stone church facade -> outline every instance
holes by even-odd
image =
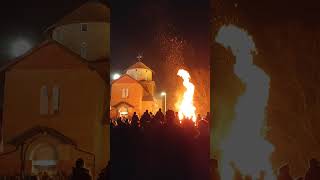
[[[128,117],[130,118],[135,111],[140,117],[146,110],[155,114],[162,105],[162,98],[160,97],[160,93],[156,93],[156,84],[153,78],[154,71],[147,66],[140,60],[125,70],[125,73],[121,77],[117,79],[112,82],[111,91],[111,103],[110,101],[111,109],[111,118],[115,118],[121,116]]]
[[[107,5],[93,1],[89,1],[65,16],[46,31],[47,39],[43,42],[22,56],[12,61],[0,70],[4,75],[4,99],[1,126],[2,152],[0,152],[0,175],[12,175],[21,174],[30,175],[45,171],[51,174],[62,172],[69,175],[76,159],[84,158],[86,166],[94,177],[106,166],[110,158],[109,126],[107,122],[109,111],[109,68],[108,63],[110,55],[109,45],[110,19],[110,9]]]

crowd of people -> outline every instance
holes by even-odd
[[[209,179],[209,153],[210,147],[209,126],[208,122],[209,116],[203,118],[199,115],[196,122],[188,118],[179,121],[178,114],[169,109],[165,114],[160,110],[154,115],[146,110],[140,118],[136,113],[130,118],[119,118],[111,121],[111,159],[104,173],[101,174],[102,177],[113,179],[142,180],[164,180],[162,179],[171,180],[190,180]]]
[[[210,158],[210,145],[209,125],[210,119],[209,112],[204,119],[199,114],[195,123],[190,119],[179,120],[178,113],[170,110],[164,114],[161,109],[154,115],[147,111],[139,118],[136,113],[130,118],[119,118],[111,121],[111,159],[107,167],[100,175],[100,180],[109,179],[126,179],[131,180],[164,179],[169,180],[174,179],[193,180],[220,180],[218,165],[218,161]],[[315,159],[311,159],[308,171],[304,177],[295,178],[298,180],[320,180],[320,168],[319,161]],[[285,165],[278,169],[277,180],[296,180],[291,176],[289,165]],[[243,176],[235,171],[233,180],[252,180],[251,176]],[[262,172],[259,180],[264,180],[265,178]]]
[[[169,109],[165,114],[160,110],[154,115],[146,110],[140,118],[135,112],[131,118],[122,117],[112,120],[110,124],[111,134],[111,157],[105,169],[102,170],[98,176],[98,180],[159,180],[221,180],[218,165],[218,161],[214,159],[210,159],[210,143],[209,124],[210,118],[209,113],[204,118],[199,115],[195,121],[187,118],[180,120],[177,113]],[[320,166],[319,161],[315,159],[310,159],[309,168],[304,177],[293,178],[290,171],[289,165],[285,165],[280,168],[277,174],[277,180],[320,180]],[[92,178],[88,170],[84,168],[84,160],[78,159],[71,175],[67,179],[74,180],[91,180]],[[240,171],[234,168],[233,180],[254,180],[249,176],[243,176]],[[262,172],[259,180],[266,180]]]

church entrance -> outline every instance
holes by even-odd
[[[119,116],[122,118],[128,118],[129,112],[128,113],[128,108],[123,106],[119,108]]]
[[[58,157],[58,153],[55,147],[52,145],[48,143],[41,143],[31,148],[30,159],[32,162],[32,174],[36,174],[37,175],[46,173],[47,174],[50,176],[55,174],[57,173],[56,164],[57,166]]]

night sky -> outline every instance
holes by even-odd
[[[10,1],[7,1],[1,5],[0,14],[2,25],[1,23],[0,40],[0,60],[1,64],[13,58],[10,54],[11,45],[15,40],[20,39],[24,39],[32,44],[33,46],[40,42],[43,38],[42,32],[49,26],[56,22],[60,18],[65,14],[71,10],[81,5],[86,0],[74,0],[70,1],[60,0],[54,0],[45,1],[37,0],[23,1],[14,0]]]
[[[112,62],[111,66],[113,71],[120,70],[135,62],[137,54],[139,53],[143,54],[144,58],[143,62],[155,69],[158,63],[162,63],[164,57],[160,54],[159,42],[157,38],[160,34],[167,33],[173,33],[177,35],[177,37],[187,41],[194,49],[197,60],[197,64],[201,66],[208,66],[209,62],[209,8],[209,1],[205,0],[200,1],[188,0],[160,0],[156,1],[146,0],[132,0],[128,1],[120,0],[109,0],[112,7],[112,30],[111,34],[112,52]],[[190,64],[194,64],[194,59],[189,59]]]
[[[209,62],[209,1],[205,0],[200,1],[188,0],[160,0],[156,1],[148,0],[109,0],[108,2],[112,7],[111,19],[112,23],[111,28],[111,43],[112,53],[111,72],[115,71],[119,72],[136,61],[136,56],[141,53],[144,57],[143,61],[154,69],[163,59],[159,49],[159,43],[156,37],[164,33],[174,33],[179,38],[187,41],[194,51],[194,56],[198,58],[196,64],[193,60],[189,60],[191,65],[208,66]],[[20,1],[15,0],[11,1],[7,1],[6,5],[2,4],[0,12],[2,24],[0,34],[0,63],[2,64],[13,58],[10,54],[11,44],[17,39],[25,39],[34,46],[43,40],[42,32],[49,26],[53,24],[67,13],[83,4],[87,0],[54,0],[44,1],[40,0]]]

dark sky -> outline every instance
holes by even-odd
[[[197,61],[196,63],[200,66],[208,66],[209,62],[209,0],[202,0],[200,1],[190,0],[109,0],[112,7],[112,30],[111,34],[112,52],[112,62],[111,67],[112,71],[120,71],[136,61],[136,57],[139,53],[143,53],[145,63],[156,71],[158,63],[163,63],[163,56],[160,52],[159,42],[157,38],[159,34],[174,33],[177,37],[187,41],[187,42],[194,50]],[[189,63],[193,65],[194,59],[189,59]]]
[[[11,43],[17,39],[26,39],[34,45],[40,42],[43,37],[42,33],[46,28],[54,23],[66,13],[75,8],[81,5],[86,0],[47,0],[49,1],[35,0],[22,1],[16,0],[12,0],[10,1],[6,1],[1,5],[0,12],[1,21],[0,40],[0,62],[3,63],[7,60],[12,58],[9,53]]]
[[[203,66],[207,66],[209,62],[208,60],[209,54],[209,0],[193,1],[195,0],[109,0],[108,2],[112,7],[111,19],[112,23],[111,28],[111,41],[112,57],[111,70],[122,70],[134,62],[138,53],[142,53],[144,57],[144,62],[152,67],[162,59],[159,48],[159,43],[156,39],[157,35],[164,33],[173,32],[180,38],[185,40],[194,48],[195,56],[200,59],[196,64]],[[41,41],[43,37],[41,33],[49,26],[54,23],[68,12],[86,2],[86,0],[33,0],[25,1],[11,0],[2,5],[0,11],[1,18],[0,45],[0,62],[2,63],[13,58],[9,54],[10,46],[13,41],[20,38],[26,39],[35,45]]]

